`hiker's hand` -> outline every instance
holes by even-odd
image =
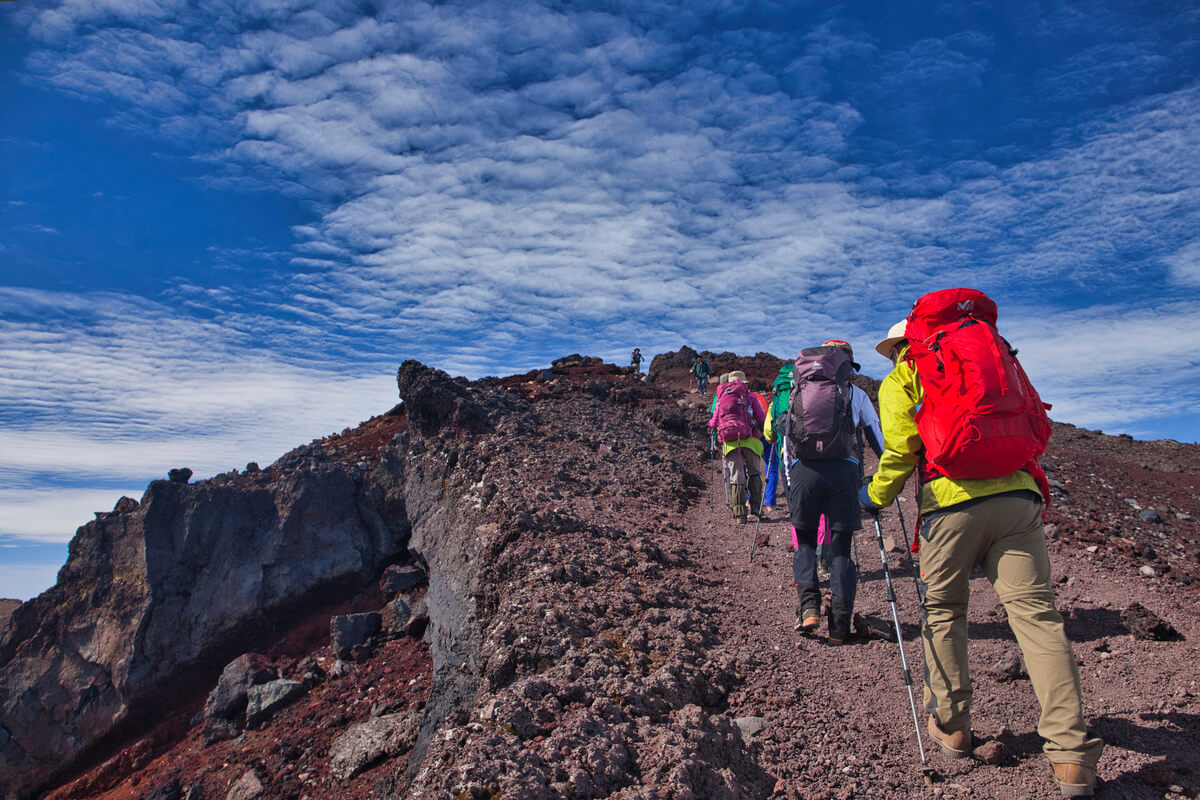
[[[864,512],[873,516],[877,516],[882,508],[873,502],[869,494],[869,484],[864,484],[861,488],[858,496],[861,508]]]

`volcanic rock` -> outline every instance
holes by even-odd
[[[734,724],[737,728],[743,740],[749,741],[756,734],[766,729],[769,725],[768,721],[764,717],[751,716],[746,717],[740,717],[733,720]]]
[[[402,566],[392,565],[385,570],[380,582],[380,588],[385,594],[392,595],[407,591],[419,585],[425,581],[425,574],[416,566]]]
[[[430,621],[427,603],[424,598],[418,598],[409,609],[407,621],[399,623],[401,632],[409,636],[416,638],[423,636]]]
[[[767,390],[772,386],[780,368],[786,361],[770,354],[761,352],[752,357],[741,357],[731,352],[714,353],[706,351],[699,354],[707,360],[710,367],[710,385],[716,382],[720,375],[735,370],[745,372],[750,388],[755,391]],[[689,371],[698,354],[695,350],[685,345],[678,351],[655,355],[652,360],[648,372],[649,380],[657,386],[678,391],[690,391],[695,389],[695,380]]]
[[[9,631],[12,626],[12,614],[22,605],[21,601],[13,599],[0,598],[0,643],[7,639],[9,635]]]
[[[304,687],[301,682],[283,679],[278,679],[259,685],[253,686],[247,691],[246,724],[247,728],[257,728],[282,708],[304,694]]]
[[[119,514],[128,513],[136,510],[138,506],[138,501],[133,498],[122,496],[115,505],[113,511]]]
[[[168,477],[169,481],[177,483],[188,483],[194,472],[189,468],[175,468],[168,471]]]
[[[45,782],[61,765],[69,764],[113,729],[114,724],[143,708],[148,714],[184,669],[215,669],[257,638],[256,632],[292,615],[321,586],[325,597],[335,597],[376,574],[380,564],[404,552],[410,528],[402,491],[403,469],[399,463],[380,472],[369,488],[336,465],[314,471],[279,471],[270,482],[247,485],[153,481],[135,510],[102,516],[78,529],[56,586],[15,610],[0,642],[0,662],[7,682],[0,696],[0,725],[12,735],[0,748],[0,790],[16,793]]]
[[[1005,651],[1000,657],[992,662],[984,671],[998,682],[1003,683],[1019,680],[1028,676],[1025,670],[1020,653],[1013,649]]]
[[[445,372],[427,367],[416,361],[403,362],[397,373],[397,385],[410,423],[426,436],[432,435],[445,426],[451,424],[462,429],[475,432],[481,431],[489,425],[486,411],[473,399],[470,391],[464,384],[454,380]]]
[[[1146,508],[1136,515],[1139,520],[1159,524],[1164,522],[1163,518],[1157,510],[1153,508]]]
[[[224,800],[254,800],[263,794],[264,788],[258,775],[254,770],[247,770],[231,788],[227,794]]]
[[[337,738],[330,749],[330,772],[337,778],[344,780],[351,778],[383,758],[392,757],[409,750],[415,744],[419,727],[419,716],[411,711],[381,716],[355,726]]]
[[[228,720],[236,720],[246,707],[248,692],[251,687],[267,682],[275,676],[266,657],[251,653],[240,656],[225,667],[217,685],[209,695],[205,703],[204,714]]]
[[[1008,749],[1003,742],[996,740],[991,740],[974,749],[973,756],[984,764],[993,765],[998,765],[1003,763],[1008,757]]]
[[[412,615],[411,605],[403,598],[397,597],[388,603],[380,612],[381,620],[381,631],[385,636],[394,637],[403,633]]]
[[[380,612],[370,612],[357,614],[333,616],[330,623],[332,649],[339,658],[347,658],[354,648],[365,644],[381,630],[382,622]]]
[[[551,365],[552,369],[559,371],[564,371],[570,368],[577,367],[582,367],[599,366],[604,363],[602,359],[595,357],[586,357],[579,354],[574,354],[554,360]]]
[[[1135,638],[1140,639],[1158,641],[1178,641],[1184,638],[1172,625],[1138,603],[1133,603],[1121,612],[1121,621],[1124,626]]]

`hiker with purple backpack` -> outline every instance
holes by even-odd
[[[865,446],[869,445],[878,459],[883,451],[884,438],[878,415],[867,393],[860,386],[850,383],[852,414],[855,426],[855,458],[858,464],[860,485],[863,479],[863,470]],[[830,571],[829,545],[830,541],[828,531],[822,530],[818,537],[818,574],[827,577]],[[852,346],[843,339],[831,339],[824,342],[822,346],[836,346],[843,350],[851,359],[851,365],[855,374],[861,370],[860,364],[854,361]],[[857,565],[857,552],[855,551],[855,562]]]
[[[728,380],[717,387],[713,412],[708,425],[721,445],[729,504],[735,520],[739,524],[745,524],[749,512],[761,518],[763,514],[764,466],[762,457],[763,447],[761,437],[766,414],[753,399],[745,383],[745,374],[739,370],[728,374]],[[750,495],[750,509],[746,504],[747,491]]]
[[[820,625],[821,608],[816,549],[822,515],[830,535],[831,568],[830,585],[832,597],[828,621],[828,642],[837,646],[849,639],[857,582],[857,568],[851,556],[854,534],[862,526],[857,497],[861,476],[860,459],[855,447],[856,431],[866,420],[856,393],[863,391],[849,382],[856,368],[843,341],[834,339],[820,347],[803,349],[794,361],[793,376],[794,385],[784,419],[775,425],[775,431],[784,438],[790,518],[796,532],[796,548],[793,558],[793,574],[800,604],[794,629],[813,634]],[[876,453],[882,451],[882,440],[867,425],[868,439]]]

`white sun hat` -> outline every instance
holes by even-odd
[[[888,332],[887,337],[880,341],[875,347],[876,351],[886,358],[890,358],[892,348],[898,343],[906,339],[905,332],[906,331],[907,319],[903,319],[891,327]]]

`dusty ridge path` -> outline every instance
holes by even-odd
[[[976,747],[987,753],[1002,744],[1007,754],[996,764],[946,758],[924,737],[917,591],[908,563],[901,553],[888,554],[927,757],[941,778],[931,786],[923,781],[915,730],[896,643],[874,635],[837,648],[792,631],[797,603],[791,575],[791,539],[785,504],[759,530],[768,540],[749,561],[753,524],[735,526],[722,502],[719,468],[716,489],[687,510],[686,523],[699,574],[712,576],[696,593],[719,609],[717,657],[728,651],[749,668],[727,701],[732,718],[762,717],[764,728],[747,739],[751,756],[776,782],[773,796],[803,798],[975,797],[1005,799],[1058,796],[1036,734],[1038,706],[996,594],[980,573],[972,581],[970,658],[975,688],[973,715]],[[1049,544],[1060,604],[1080,667],[1088,723],[1109,743],[1100,766],[1101,796],[1139,798],[1196,797],[1200,789],[1200,671],[1196,644],[1200,639],[1195,591],[1096,563],[1082,541],[1052,539]],[[892,620],[875,532],[868,518],[856,538],[860,573],[856,609],[874,630],[890,631]],[[1136,601],[1173,624],[1187,638],[1182,642],[1136,641],[1121,625],[1119,613]],[[881,519],[884,536],[903,542],[896,511],[888,509]],[[707,451],[692,469],[708,478]],[[905,520],[911,529],[916,511],[907,499]]]

